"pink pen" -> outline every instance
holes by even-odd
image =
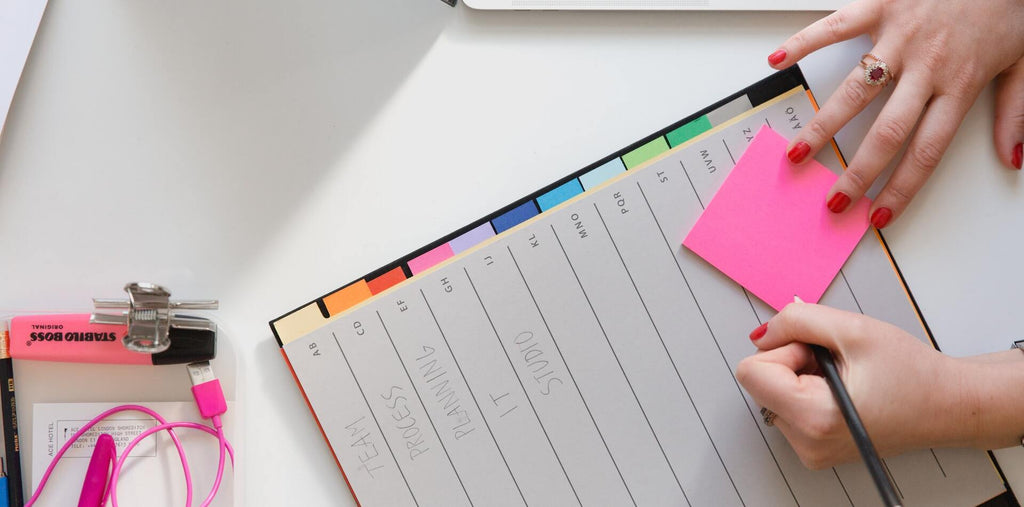
[[[77,507],[102,507],[111,465],[116,462],[116,447],[112,436],[104,433],[99,436],[94,448],[83,484],[81,495]]]

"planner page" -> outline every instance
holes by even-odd
[[[882,505],[863,463],[814,471],[805,468],[777,428],[763,425],[757,406],[734,379],[736,364],[756,351],[746,335],[775,312],[680,244],[754,135],[764,124],[789,137],[806,123],[817,109],[797,70],[790,70],[756,85],[714,107],[499,212],[492,217],[272,322],[286,357],[356,498],[364,505],[692,505],[697,506]],[[985,451],[935,448],[883,460],[905,505],[976,505],[1004,492],[1002,481]],[[869,230],[824,295],[820,303],[889,321],[927,342],[927,333],[879,234]],[[828,150],[817,159],[838,173],[842,168],[837,152]]]

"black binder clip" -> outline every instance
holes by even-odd
[[[94,298],[95,309],[125,309],[120,313],[115,314],[101,313],[93,313],[90,317],[90,324],[127,325],[129,333],[123,338],[123,343],[126,348],[133,351],[154,354],[166,351],[171,345],[172,330],[203,331],[216,332],[216,324],[206,319],[175,314],[176,310],[216,310],[220,304],[215,300],[170,301],[171,292],[160,286],[150,283],[129,283],[123,288],[128,294],[128,300]]]

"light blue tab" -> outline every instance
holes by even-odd
[[[580,182],[585,190],[589,190],[601,184],[626,170],[624,165],[620,158],[615,158],[579,177]]]
[[[577,179],[573,179],[542,195],[536,199],[542,213],[573,197],[582,193],[583,189],[580,183]]]

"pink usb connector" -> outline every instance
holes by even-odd
[[[226,412],[227,406],[220,382],[213,372],[209,361],[202,361],[187,365],[188,372],[193,385],[191,389],[198,408],[201,415],[205,418],[213,420],[215,428],[220,426],[219,416]]]

